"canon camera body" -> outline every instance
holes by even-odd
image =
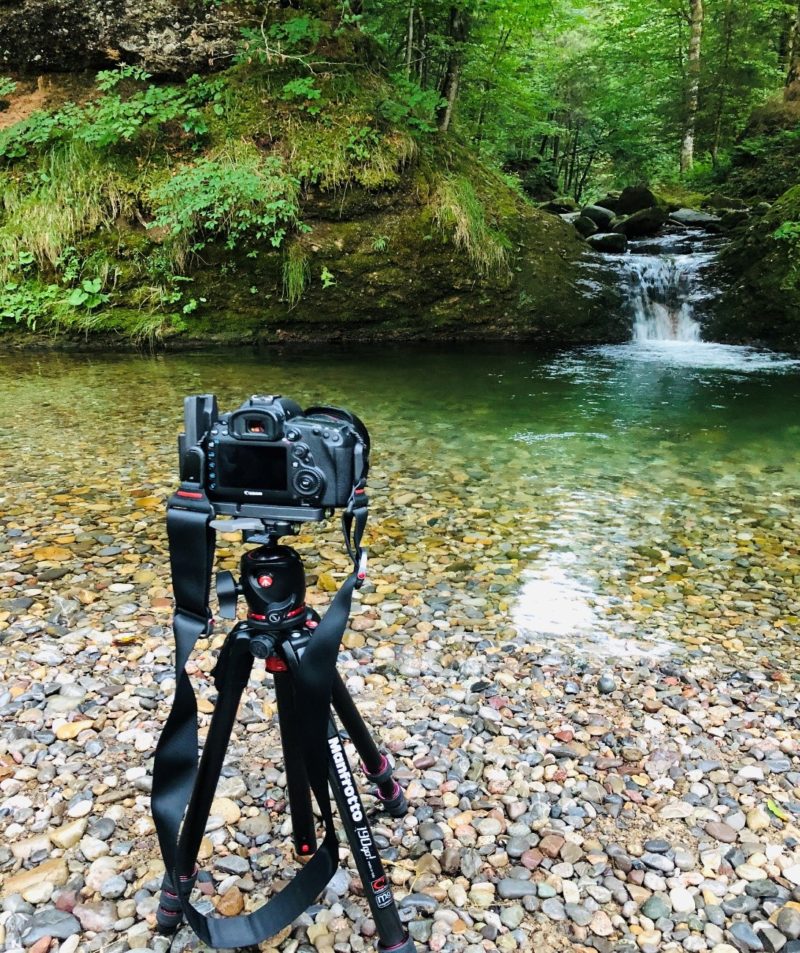
[[[183,484],[196,484],[206,495],[217,512],[233,515],[272,516],[276,507],[289,519],[321,519],[327,510],[347,506],[355,489],[365,481],[368,469],[369,435],[361,421],[347,410],[333,407],[312,407],[304,410],[295,401],[279,396],[252,396],[234,411],[220,414],[215,395],[188,396],[184,402],[184,433],[179,436],[180,473]]]

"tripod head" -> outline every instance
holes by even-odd
[[[221,617],[235,619],[238,596],[243,595],[248,607],[248,619],[254,626],[273,631],[299,627],[303,622],[307,611],[305,604],[306,585],[304,568],[299,554],[291,547],[279,544],[280,537],[297,533],[297,528],[293,523],[250,519],[236,519],[212,522],[213,528],[228,532],[241,529],[246,543],[262,543],[258,547],[245,552],[240,561],[240,578],[238,584],[230,571],[217,573],[216,585]]]

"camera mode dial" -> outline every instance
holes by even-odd
[[[324,482],[324,477],[318,470],[304,467],[295,474],[293,480],[293,486],[297,493],[303,497],[312,498],[318,497],[322,493]]]

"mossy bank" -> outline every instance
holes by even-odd
[[[440,137],[431,121],[434,105],[397,79],[385,76],[367,41],[357,33],[307,18],[273,24],[272,39],[246,38],[231,66],[215,75],[157,82],[140,67],[124,66],[100,73],[98,80],[72,81],[65,93],[57,80],[6,82],[6,120],[0,132],[0,314],[0,342],[25,345],[87,341],[105,345],[156,342],[171,346],[268,341],[523,337],[547,344],[623,340],[630,332],[612,291],[585,281],[582,258],[585,247],[569,225],[534,208],[510,179],[481,161],[454,137]],[[276,57],[268,43],[281,41],[284,53]],[[299,51],[313,46],[314,62]]]

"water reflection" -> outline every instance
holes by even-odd
[[[226,410],[256,391],[287,394],[306,404],[329,402],[351,407],[367,421],[374,439],[375,535],[391,531],[388,561],[396,538],[403,541],[402,557],[444,567],[475,560],[475,546],[483,547],[481,588],[510,590],[494,597],[511,622],[528,634],[603,653],[631,654],[634,640],[646,654],[663,651],[671,639],[707,638],[711,617],[729,619],[766,640],[784,638],[774,623],[800,614],[793,567],[800,538],[800,425],[800,362],[780,355],[708,344],[663,343],[597,348],[545,356],[523,347],[433,348],[159,355],[6,355],[0,387],[0,477],[9,514],[25,512],[43,484],[57,492],[92,480],[102,497],[130,509],[130,489],[143,482],[169,489],[175,478],[175,443],[185,394],[215,391]],[[455,594],[475,591],[475,578],[447,577]],[[42,511],[42,521],[55,526],[60,516],[54,508]],[[737,611],[735,602],[757,605],[752,612]]]

